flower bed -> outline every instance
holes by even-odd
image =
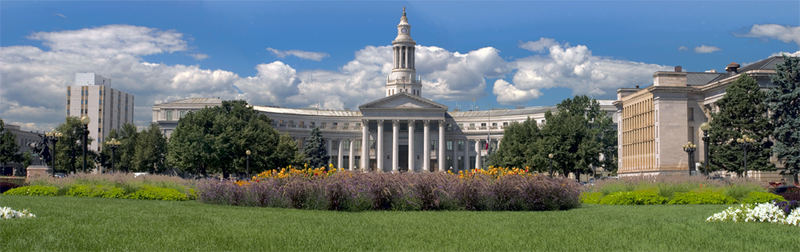
[[[315,169],[285,169],[261,173],[249,181],[230,182],[226,181],[208,180],[198,184],[198,200],[210,203],[251,206],[350,211],[379,210],[506,210],[515,211],[548,210],[565,210],[579,206],[580,202],[579,198],[580,186],[570,179],[552,178],[526,172],[516,173],[501,171],[495,174],[486,174],[482,171],[475,170],[458,174],[442,173],[417,174],[409,173],[398,174],[356,173],[339,170],[327,170],[323,168]]]
[[[582,203],[593,204],[626,205],[678,204],[723,204],[746,203],[762,203],[776,201],[784,201],[785,199],[779,195],[767,192],[766,187],[745,180],[736,180],[727,182],[717,181],[696,177],[666,177],[648,178],[641,178],[606,181],[601,182],[585,189],[581,196]]]
[[[706,219],[707,222],[765,222],[800,226],[800,207],[796,201],[788,202],[786,201],[776,202],[771,203],[749,204],[742,204],[738,206],[730,207],[719,213],[714,214]]]
[[[35,215],[31,213],[26,209],[21,210],[23,211],[17,211],[12,209],[8,207],[0,207],[0,219],[4,219],[25,218],[33,218],[36,216]]]

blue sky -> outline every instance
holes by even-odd
[[[440,59],[428,69],[418,69],[425,83],[423,95],[454,108],[468,109],[474,104],[481,108],[552,105],[574,94],[588,94],[601,99],[613,99],[615,88],[649,84],[653,71],[679,65],[688,71],[721,70],[730,62],[753,62],[779,52],[797,52],[800,44],[800,1],[641,1],[421,2],[237,2],[217,1],[195,2],[53,2],[2,1],[0,5],[0,36],[3,90],[0,117],[33,128],[46,128],[58,122],[58,115],[63,114],[63,88],[72,81],[71,72],[94,71],[111,78],[114,86],[137,96],[136,124],[147,124],[152,103],[191,96],[215,96],[246,99],[254,104],[299,107],[319,105],[327,108],[352,109],[365,101],[382,96],[381,54],[394,38],[402,7],[407,6],[413,37],[420,46],[430,47],[431,59]],[[47,87],[55,101],[39,102],[15,94],[24,94],[22,84]],[[281,57],[267,47],[286,54],[290,50],[319,53],[319,60],[290,56]],[[100,34],[115,43],[83,41],[68,35],[91,36]],[[154,47],[132,52],[122,49],[140,42]],[[125,70],[137,64],[151,66],[153,74],[141,69]],[[317,87],[326,95],[321,97],[303,90]],[[40,49],[31,56],[21,52],[34,47]],[[104,49],[108,54],[93,54],[93,47]],[[63,67],[76,57],[83,57],[71,67]],[[760,25],[776,25],[764,29],[754,32]],[[370,90],[362,93],[348,93],[361,88]],[[548,71],[566,73],[549,75]],[[576,69],[589,69],[582,74]]]

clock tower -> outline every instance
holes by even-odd
[[[403,8],[403,13],[400,22],[397,26],[397,37],[392,41],[393,49],[393,66],[392,71],[387,78],[386,89],[386,96],[390,96],[399,93],[406,93],[417,96],[421,96],[421,83],[416,74],[415,67],[415,42],[410,35],[410,26],[407,19],[405,8]]]

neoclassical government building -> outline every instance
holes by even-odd
[[[415,70],[415,42],[410,35],[411,29],[404,9],[400,22],[397,26],[397,35],[393,41],[393,68],[385,84],[385,97],[360,105],[357,110],[325,110],[305,108],[287,108],[272,106],[252,106],[272,119],[274,127],[281,132],[290,134],[301,146],[313,128],[319,128],[326,143],[331,163],[338,167],[354,170],[394,172],[403,171],[432,171],[459,170],[483,167],[488,153],[501,147],[504,128],[512,123],[525,121],[530,118],[544,124],[544,113],[555,107],[532,107],[516,109],[502,109],[475,111],[461,111],[451,110],[446,106],[423,97],[422,83]],[[153,121],[160,125],[165,135],[169,136],[179,120],[186,112],[220,104],[221,100],[212,98],[191,98],[161,104],[153,105]],[[616,110],[612,101],[601,99],[600,104],[605,111],[613,114]]]

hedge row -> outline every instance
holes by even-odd
[[[128,199],[157,200],[183,201],[191,199],[190,195],[185,194],[173,188],[167,188],[144,185],[133,191],[126,192],[123,188],[105,185],[95,185],[75,184],[69,187],[61,189],[55,186],[35,185],[19,187],[6,191],[4,195],[41,196],[60,196],[83,197],[94,197],[107,198]]]
[[[785,199],[779,195],[765,192],[752,191],[740,199],[735,198],[718,191],[708,190],[701,190],[686,192],[675,192],[671,198],[666,197],[659,195],[656,191],[624,191],[616,192],[606,195],[601,192],[585,192],[581,194],[581,203],[592,204],[619,205],[648,205],[671,204],[677,205],[694,204],[716,204],[755,203],[766,203],[774,201],[784,201]]]

